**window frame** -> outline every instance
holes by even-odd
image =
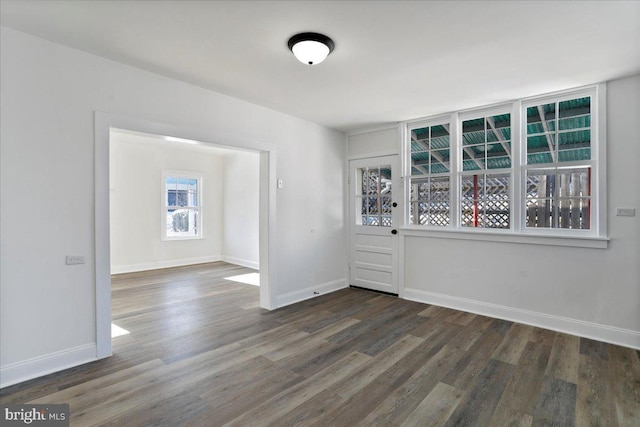
[[[449,229],[457,215],[453,212],[455,188],[454,187],[454,167],[457,163],[458,158],[455,152],[454,141],[454,124],[451,120],[451,115],[441,115],[431,119],[412,122],[406,126],[407,138],[407,144],[403,144],[406,148],[406,173],[402,173],[406,177],[407,187],[405,199],[406,200],[404,224],[414,227],[431,229],[436,230]],[[449,176],[449,225],[445,226],[441,225],[427,224],[423,225],[417,224],[411,224],[410,220],[411,212],[411,181],[412,177],[411,170],[412,166],[411,155],[411,133],[413,130],[430,127],[449,125],[449,173],[430,173],[425,176],[432,177],[438,177]]]
[[[525,99],[520,102],[520,110],[522,117],[526,118],[526,109],[533,106],[566,101],[586,97],[591,97],[591,104],[590,148],[591,156],[590,160],[566,162],[556,162],[530,166],[527,162],[527,131],[526,126],[521,126],[521,148],[522,152],[519,171],[521,176],[520,186],[521,196],[519,200],[521,206],[519,213],[522,233],[536,235],[570,236],[601,237],[606,236],[606,229],[602,227],[607,222],[603,219],[606,212],[606,200],[603,196],[603,191],[606,187],[604,170],[606,161],[604,157],[606,152],[604,148],[606,138],[600,133],[604,123],[604,118],[602,98],[606,86],[602,84],[585,88]],[[557,170],[577,167],[588,166],[591,170],[591,189],[590,200],[595,209],[590,210],[590,229],[538,228],[526,228],[526,209],[522,205],[526,198],[526,177],[529,170],[553,168]]]
[[[444,237],[456,235],[457,239],[511,241],[524,243],[603,248],[607,246],[606,211],[607,206],[606,193],[606,83],[593,85],[524,98],[503,103],[408,121],[401,123],[403,159],[405,210],[403,229],[410,235],[430,234]],[[526,176],[528,170],[541,168],[537,165],[526,165],[527,145],[526,109],[532,106],[586,97],[591,97],[591,160],[559,163],[559,168],[587,164],[591,169],[591,213],[589,229],[542,228],[526,227]],[[462,136],[462,124],[465,120],[507,113],[511,114],[511,133],[510,204],[510,229],[465,227],[461,226],[461,177],[473,171],[463,171]],[[451,219],[449,226],[436,226],[413,224],[409,223],[411,167],[411,130],[449,122],[451,127],[450,138],[451,155],[450,186]],[[500,172],[508,169],[483,169],[483,173]]]
[[[203,174],[199,172],[168,170],[163,170],[161,180],[161,203],[160,215],[161,241],[199,240],[205,238],[204,232],[203,219],[204,206],[203,187]],[[169,236],[167,233],[167,210],[176,207],[167,205],[167,186],[166,181],[168,177],[173,177],[177,179],[195,179],[197,182],[197,206],[188,206],[183,208],[191,210],[197,210],[197,235],[189,235]]]
[[[516,138],[514,138],[513,105],[510,103],[506,104],[500,104],[488,107],[470,110],[459,113],[457,119],[457,125],[458,133],[454,144],[458,160],[456,166],[456,201],[457,217],[456,230],[475,232],[506,231],[514,230],[513,223],[515,217],[513,208],[514,194],[514,179],[513,175],[514,165],[516,164],[514,148]],[[503,114],[510,114],[511,120],[511,168],[492,169],[484,168],[477,171],[485,175],[507,173],[509,174],[509,199],[510,203],[509,222],[510,226],[508,229],[500,228],[474,227],[464,227],[462,224],[461,212],[462,206],[462,189],[461,185],[462,177],[466,175],[473,175],[473,170],[463,171],[463,164],[464,157],[463,152],[464,146],[462,125],[464,121],[469,120],[489,117]]]
[[[380,186],[383,179],[387,179],[390,184],[390,188],[392,188],[393,176],[393,172],[391,178],[386,178],[382,178],[382,170],[384,165],[391,170],[393,170],[393,164],[380,164],[375,168],[370,168],[369,166],[355,167],[355,178],[356,188],[354,198],[358,202],[355,211],[356,214],[354,218],[356,226],[373,227],[389,228],[393,227],[393,213],[391,208],[393,201],[393,195],[385,196],[382,190],[375,193],[362,193],[364,182],[363,175],[369,176],[370,171],[377,171],[377,176],[376,181]],[[377,214],[373,214],[369,211],[370,199],[375,199],[378,210]],[[388,199],[388,213],[383,212],[384,199]],[[370,224],[370,218],[377,218],[378,224]],[[387,225],[383,224],[385,215],[391,222]],[[361,213],[364,206],[366,213]]]

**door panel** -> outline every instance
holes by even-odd
[[[365,247],[382,248],[388,248],[391,243],[391,239],[392,235],[389,233],[390,229],[383,230],[384,234],[382,235],[371,234],[367,234],[363,233],[365,231],[364,226],[360,233],[356,234],[355,239],[355,244],[359,246]],[[378,230],[366,230],[374,232]]]
[[[356,257],[355,262],[360,264],[387,265],[391,265],[392,261],[392,254],[388,253],[374,252],[369,252],[360,250],[356,252]]]
[[[379,287],[377,286],[387,287],[389,282],[391,282],[392,278],[392,273],[388,272],[379,271],[373,270],[366,268],[360,268],[356,266],[356,274],[360,283],[363,287],[370,288]]]
[[[355,286],[397,294],[398,290],[398,235],[393,233],[399,225],[400,215],[399,207],[393,207],[394,202],[399,206],[401,193],[398,176],[399,172],[398,155],[352,160],[350,164],[350,196],[351,248],[350,283]]]

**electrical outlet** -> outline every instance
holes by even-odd
[[[616,216],[624,216],[631,217],[635,216],[635,208],[617,208],[616,211]]]
[[[85,262],[85,257],[83,256],[66,256],[66,265],[71,265],[84,264]]]

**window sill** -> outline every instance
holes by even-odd
[[[466,240],[486,241],[541,245],[603,249],[608,248],[609,237],[604,237],[555,235],[545,234],[529,234],[509,232],[491,231],[484,231],[438,230],[430,228],[405,227],[400,230],[402,236],[410,236],[436,238]]]
[[[161,241],[174,241],[193,240],[201,240],[205,238],[202,236],[179,236],[177,237],[165,237],[161,238]]]

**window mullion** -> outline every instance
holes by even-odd
[[[378,226],[382,226],[382,213],[381,215],[382,207],[382,197],[380,193],[381,191],[381,175],[379,174],[378,173],[376,186],[375,203],[375,216],[377,219],[377,224]]]
[[[426,225],[432,225],[432,210],[433,212],[431,201],[432,203],[431,197],[433,189],[431,186],[431,175],[433,172],[432,157],[433,159],[432,146],[432,142],[433,126],[429,127],[427,143],[428,155],[428,171],[429,175],[427,179],[427,189],[428,187],[427,197]]]
[[[369,226],[370,211],[369,207],[370,199],[369,189],[370,183],[370,177],[369,166],[365,167],[365,171],[366,181],[365,186],[363,189],[363,197],[365,205],[365,224]]]
[[[522,232],[524,228],[524,224],[526,217],[526,206],[523,195],[525,191],[526,179],[526,171],[523,170],[524,160],[523,154],[525,150],[526,139],[524,133],[526,130],[526,126],[522,126],[522,107],[521,102],[514,102],[511,114],[511,130],[512,143],[511,147],[512,153],[512,179],[510,196],[511,198],[511,219],[512,229],[516,232]]]
[[[453,113],[451,117],[450,126],[450,219],[451,227],[455,229],[460,229],[460,174],[462,171],[462,157],[461,152],[462,148],[460,126],[459,117],[458,113]]]
[[[606,235],[606,209],[607,205],[606,188],[607,165],[606,158],[606,139],[607,135],[606,122],[606,84],[601,84],[596,87],[595,94],[596,102],[593,102],[591,128],[591,137],[597,141],[596,149],[592,150],[591,177],[591,192],[590,196],[591,204],[591,216],[589,219],[591,229],[601,236]],[[594,170],[594,162],[597,166]]]

